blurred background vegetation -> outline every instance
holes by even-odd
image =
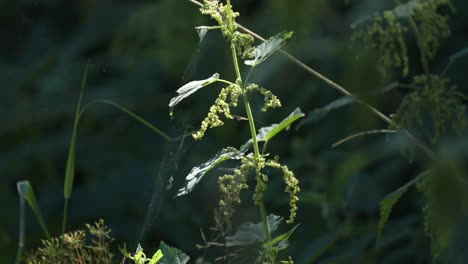
[[[63,178],[74,113],[85,65],[89,62],[88,84],[84,96],[85,103],[99,98],[112,100],[132,110],[173,136],[183,135],[197,128],[216,96],[215,91],[193,96],[176,109],[174,119],[170,120],[168,104],[176,89],[189,80],[204,79],[217,71],[223,76],[232,76],[232,66],[226,43],[218,33],[211,33],[200,43],[194,27],[213,23],[199,13],[197,7],[185,0],[121,1],[74,0],[70,1],[48,0],[1,0],[0,5],[0,191],[0,263],[12,263],[17,244],[18,212],[17,180],[31,180],[48,226],[55,235],[59,234],[63,207]],[[375,248],[375,242],[380,202],[382,198],[413,178],[427,166],[427,160],[415,154],[413,158],[401,151],[409,142],[398,136],[373,135],[332,148],[333,143],[351,134],[371,129],[386,128],[385,124],[363,107],[350,104],[316,120],[309,119],[286,133],[269,146],[272,153],[278,153],[299,178],[302,190],[297,222],[302,224],[291,239],[289,254],[299,263],[431,263],[430,238],[425,235],[422,210],[424,196],[412,189],[396,204],[379,245]],[[185,251],[194,259],[205,253],[194,245],[203,243],[200,228],[209,236],[218,197],[216,178],[220,171],[211,172],[192,194],[178,199],[172,198],[191,168],[207,160],[222,146],[240,146],[250,134],[245,122],[227,122],[225,126],[211,130],[201,142],[195,142],[190,138],[171,144],[116,109],[106,105],[94,105],[87,110],[78,131],[75,186],[70,203],[69,230],[103,218],[113,231],[119,245],[124,242],[132,249],[139,242],[151,252],[162,240]],[[265,37],[283,30],[296,32],[287,47],[288,51],[356,94],[366,96],[366,100],[388,115],[395,113],[408,90],[381,91],[391,81],[379,73],[376,66],[377,54],[351,39],[351,23],[392,6],[391,0],[296,0],[232,1],[242,16],[237,21]],[[277,54],[253,73],[252,80],[270,89],[282,100],[284,108],[260,114],[261,103],[253,105],[259,127],[277,122],[298,107],[308,114],[340,97],[338,93]],[[451,55],[468,46],[468,2],[458,0],[453,2],[458,11],[449,20],[452,35],[444,41],[431,66],[436,71],[442,71]],[[463,166],[468,165],[468,139],[465,134],[460,137],[447,137],[432,147]],[[288,214],[288,197],[283,192],[281,180],[277,176],[266,195],[267,211]],[[467,263],[466,236],[458,235],[442,261],[449,263]],[[462,59],[455,64],[448,75],[466,96],[468,60]],[[33,214],[28,212],[26,250],[37,246],[42,234]],[[255,207],[248,201],[240,210],[235,222],[259,219]],[[409,61],[416,66],[419,60],[416,43],[409,44]],[[209,249],[206,258],[216,254],[217,249]],[[461,223],[456,234],[464,234]]]

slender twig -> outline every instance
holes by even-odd
[[[332,147],[336,147],[346,142],[355,138],[372,134],[391,133],[397,133],[400,131],[396,130],[382,129],[380,130],[373,130],[361,132],[354,134],[343,139],[333,144]]]

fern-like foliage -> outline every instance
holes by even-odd
[[[110,250],[110,244],[113,240],[110,236],[111,230],[105,226],[103,220],[100,220],[93,225],[86,224],[87,231],[83,230],[78,230],[69,232],[59,237],[52,238],[47,240],[42,240],[42,246],[34,250],[23,259],[22,263],[33,264],[48,264],[52,263],[61,264],[80,264],[84,263],[91,264],[108,264],[113,263],[114,254]]]
[[[441,137],[452,131],[460,135],[466,128],[468,124],[466,117],[466,106],[463,101],[466,100],[465,96],[457,90],[456,86],[451,84],[449,80],[438,76],[432,76],[421,75],[414,77],[413,85],[421,88],[409,94],[403,101],[395,117],[396,123],[402,127],[411,130],[421,137],[434,144],[438,142]]]

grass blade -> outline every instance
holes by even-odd
[[[64,185],[64,199],[65,197],[64,213],[62,221],[62,234],[65,233],[65,227],[67,215],[68,205],[68,201],[70,198],[73,186],[74,175],[75,159],[75,149],[76,139],[81,109],[80,111],[81,106],[82,98],[86,82],[89,64],[87,64],[85,69],[83,78],[82,80],[80,93],[75,115],[73,130],[70,144],[66,166],[65,178]]]
[[[333,144],[332,143],[332,147],[336,147],[346,142],[358,137],[374,134],[391,133],[397,133],[400,131],[396,130],[385,129],[382,129],[378,130],[373,130],[361,132],[351,135]]]
[[[15,263],[17,264],[21,262],[20,261],[23,251],[24,247],[25,221],[25,199],[26,189],[23,183],[25,182],[19,182],[18,181],[17,186],[19,197],[19,226],[18,245],[17,254]]]
[[[19,211],[20,209],[19,220],[19,235],[17,257],[15,263],[19,263],[23,252],[24,246],[25,224],[25,200],[29,204],[44,234],[48,238],[50,238],[50,234],[46,226],[36,200],[35,194],[31,185],[29,181],[21,181],[17,183],[17,188],[20,200],[20,206]]]
[[[166,140],[169,142],[173,142],[173,139],[161,130],[154,126],[143,118],[133,112],[122,106],[114,102],[107,100],[96,100],[89,103],[84,106],[83,107],[80,113],[80,117],[83,114],[87,107],[91,106],[93,104],[99,104],[97,103],[107,104],[115,107],[125,113],[153,131],[161,136]]]

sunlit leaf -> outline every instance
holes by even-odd
[[[177,90],[178,96],[174,97],[170,100],[169,107],[173,107],[189,96],[197,91],[202,88],[218,80],[219,79],[219,75],[220,74],[216,73],[209,78],[204,80],[199,80],[190,82],[184,85]]]
[[[237,246],[242,246],[249,245],[255,243],[259,241],[265,241],[266,238],[264,230],[263,223],[262,222],[255,224],[251,222],[246,222],[241,224],[235,234],[231,236],[226,237],[226,247]],[[270,214],[267,218],[268,225],[270,234],[272,234],[277,228],[283,218],[272,214]]]
[[[204,175],[217,166],[223,162],[227,160],[239,160],[244,153],[232,147],[227,147],[222,150],[216,154],[213,158],[197,167],[192,168],[189,174],[185,177],[186,182],[184,187],[178,190],[176,197],[181,196],[187,194],[192,191],[196,184],[202,179]]]
[[[163,256],[158,263],[159,264],[184,264],[188,262],[190,258],[184,253],[180,250],[176,248],[168,246],[162,240],[160,244],[160,249],[162,253]]]
[[[150,261],[149,260],[149,264],[157,264],[159,260],[161,260],[163,257],[164,256],[160,248],[152,257]]]
[[[245,64],[254,67],[258,65],[264,61],[270,56],[282,47],[286,42],[292,36],[293,32],[281,32],[270,38],[262,43],[254,49],[252,53],[253,53],[254,59],[245,61]]]
[[[278,124],[274,124],[270,126],[259,129],[257,136],[257,140],[260,141],[268,141],[281,131],[285,129],[288,129],[292,123],[299,119],[303,117],[304,115],[299,108],[297,108],[286,118],[283,120]]]

